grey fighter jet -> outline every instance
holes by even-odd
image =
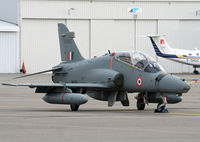
[[[52,79],[53,83],[47,84],[23,84],[3,83],[3,85],[16,86],[28,86],[31,88],[36,88],[36,93],[47,93],[43,98],[46,102],[54,104],[69,104],[72,111],[77,111],[80,105],[86,103],[88,100],[85,94],[95,99],[103,101],[108,101],[108,106],[113,106],[116,101],[121,101],[122,106],[129,106],[129,101],[127,93],[139,92],[135,98],[137,99],[137,106],[138,110],[144,110],[146,103],[157,103],[158,105],[154,112],[168,112],[165,108],[167,103],[177,103],[181,101],[182,93],[186,93],[191,87],[184,81],[176,77],[166,73],[163,68],[150,57],[142,52],[133,51],[129,52],[109,53],[101,57],[89,59],[84,59],[80,53],[73,39],[74,37],[74,33],[69,31],[67,27],[63,24],[58,24],[58,29],[60,45],[61,57],[62,62],[58,65],[49,70],[44,71],[19,77],[20,78],[52,71]]]

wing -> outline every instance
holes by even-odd
[[[19,76],[12,79],[15,79],[22,78],[26,77],[40,74],[48,72],[53,71],[61,70],[63,68],[58,66],[57,66],[55,67],[54,67],[51,69],[39,72],[34,73],[21,76]]]
[[[50,83],[52,84],[48,83],[50,84],[46,83],[2,83],[2,85],[11,86],[27,86],[31,88],[40,87],[48,87],[46,86],[53,87],[62,87],[77,88],[109,88],[109,87],[103,84],[95,83],[67,83],[63,84],[59,83]]]
[[[50,91],[50,90],[66,88],[66,87],[69,88],[77,88],[94,89],[110,89],[110,87],[104,84],[96,83],[63,83],[65,84],[59,83],[2,83],[2,85],[11,86],[27,86],[31,88],[35,88],[36,86],[37,90],[36,88],[36,93],[46,93]]]

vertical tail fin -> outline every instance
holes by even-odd
[[[168,44],[164,37],[159,35],[149,35],[147,36],[151,38],[150,39],[154,48],[155,51],[158,56],[164,56],[166,54],[170,54],[174,51],[173,50]]]
[[[74,32],[70,32],[67,27],[63,24],[59,23],[58,26],[58,30],[60,46],[61,58],[62,61],[69,62],[74,62],[82,60],[84,60],[84,59],[80,53],[75,43],[73,38],[75,37],[74,34]]]

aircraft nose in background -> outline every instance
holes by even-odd
[[[178,78],[175,76],[173,76],[169,74],[165,75],[159,82],[159,86],[158,87],[161,92],[165,92],[178,93],[185,93],[189,91],[190,90],[190,86],[184,81],[179,78]]]

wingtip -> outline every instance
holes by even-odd
[[[17,77],[12,78],[12,79],[16,79],[21,78],[19,76]]]
[[[29,75],[21,75],[23,76],[18,76],[11,79],[17,79],[22,78],[27,76]]]
[[[2,84],[1,82],[1,85],[5,85],[7,84],[3,82]]]
[[[5,82],[1,83],[2,85],[7,86],[18,86],[12,83],[3,83]]]

